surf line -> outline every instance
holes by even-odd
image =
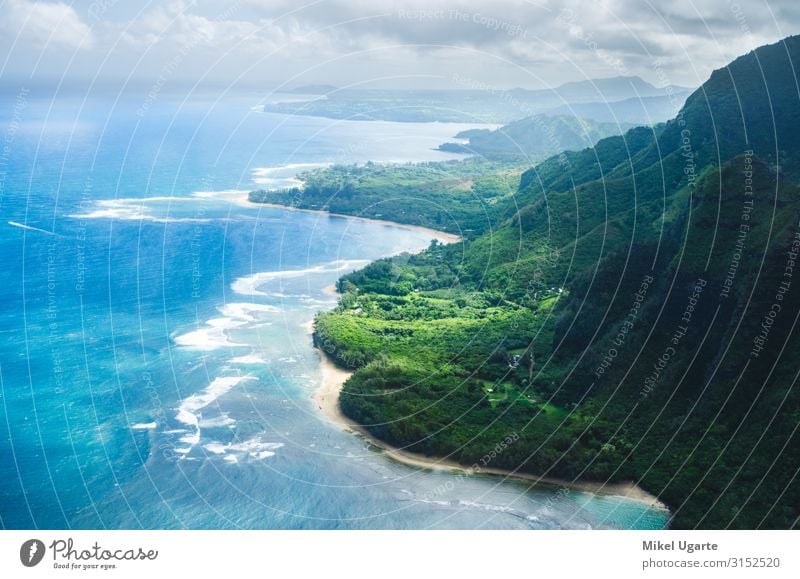
[[[56,235],[56,232],[50,231],[35,227],[9,220],[7,223],[12,226],[20,228],[26,230],[36,231],[50,235]]]

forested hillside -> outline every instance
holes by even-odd
[[[565,150],[579,150],[593,145],[602,138],[617,135],[633,127],[627,123],[613,122],[598,122],[569,115],[534,115],[505,125],[497,130],[471,130],[460,133],[456,137],[468,139],[468,143],[446,143],[440,146],[440,150],[476,155],[489,159],[533,163]]]
[[[718,71],[691,96],[676,118],[661,126],[634,129],[584,150],[562,153],[523,173],[517,190],[492,197],[490,227],[475,225],[485,200],[478,200],[458,218],[480,233],[452,246],[433,245],[425,253],[377,262],[340,280],[341,306],[317,317],[317,340],[340,364],[356,369],[341,398],[342,410],[380,439],[413,451],[472,463],[514,431],[520,439],[495,457],[492,466],[572,479],[636,481],[670,505],[677,528],[792,528],[800,517],[798,353],[800,217],[800,95],[792,62],[800,62],[800,37],[791,37],[743,56]]]

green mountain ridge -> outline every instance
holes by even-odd
[[[468,144],[448,143],[439,146],[439,150],[477,155],[490,159],[533,162],[542,160],[560,151],[586,148],[591,146],[599,140],[606,137],[619,134],[631,128],[631,124],[603,123],[564,115],[559,116],[535,115],[508,124],[498,130],[472,130],[460,133],[455,136],[468,139]]]
[[[338,309],[317,315],[315,341],[340,364],[356,370],[341,395],[342,411],[378,438],[410,451],[476,464],[491,455],[491,466],[574,480],[635,481],[670,505],[674,528],[796,528],[800,514],[800,399],[793,353],[800,349],[796,326],[800,312],[800,134],[800,94],[793,64],[800,61],[800,37],[794,36],[746,54],[711,75],[670,122],[606,138],[590,148],[560,153],[521,173],[515,192],[483,198],[462,213],[470,219],[491,200],[492,216],[459,245],[434,244],[424,253],[378,261],[339,280],[341,299]],[[517,442],[493,454],[496,444],[514,432]]]
[[[610,101],[635,97],[647,97],[663,95],[667,90],[674,91],[683,91],[688,89],[679,86],[657,87],[637,76],[614,76],[616,77],[601,78],[567,82],[553,89],[559,96],[566,101],[580,102],[593,101],[599,97],[603,100]]]

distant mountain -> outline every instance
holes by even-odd
[[[469,466],[491,455],[491,466],[574,480],[635,481],[670,505],[674,528],[796,528],[800,519],[800,391],[797,387],[800,307],[800,94],[795,66],[800,62],[800,37],[794,36],[746,54],[711,75],[669,122],[603,139],[593,147],[552,157],[523,173],[516,195],[488,197],[494,221],[460,245],[432,247],[419,256],[379,261],[341,280],[341,306],[317,318],[317,339],[340,363],[356,368],[341,397],[342,411],[378,438],[409,451],[453,459]],[[418,214],[425,193],[409,191],[409,220]],[[514,440],[498,452],[494,449],[512,434]]]
[[[636,97],[615,101],[572,103],[545,110],[542,114],[554,116],[559,115],[570,115],[578,118],[589,119],[599,122],[612,122],[627,123],[639,125],[652,125],[667,121],[675,116],[683,105],[690,93],[688,90],[675,92],[667,96]]]
[[[565,150],[578,150],[591,146],[601,139],[613,135],[617,135],[633,127],[627,124],[601,123],[590,120],[579,119],[573,116],[556,116],[536,115],[506,125],[496,130],[475,130],[465,131],[455,136],[468,139],[468,144],[447,143],[440,146],[439,150],[479,155],[489,159],[515,161],[520,160],[535,162]]]
[[[658,96],[663,96],[669,92],[688,92],[689,88],[674,86],[658,88],[637,76],[620,76],[609,78],[587,80],[562,84],[553,91],[561,98],[568,102],[582,102],[602,100],[607,101],[614,101],[633,98],[640,98]]]
[[[677,107],[682,104],[681,99],[687,92],[681,87],[655,87],[638,77],[618,77],[569,83],[550,89],[531,90],[518,88],[506,91],[465,88],[461,90],[372,90],[337,89],[325,86],[300,87],[291,91],[296,93],[305,90],[304,94],[325,94],[328,98],[305,102],[284,102],[265,105],[265,112],[318,116],[341,119],[380,120],[403,122],[419,122],[506,123],[550,111],[555,108],[563,108],[554,114],[576,114],[569,112],[569,105],[589,103],[612,103],[623,100],[661,98],[677,95]],[[622,113],[635,106],[629,103],[620,105],[616,108]],[[669,118],[659,114],[652,117],[659,121]],[[630,122],[625,118],[620,117],[620,122]],[[609,119],[594,119],[604,122]]]

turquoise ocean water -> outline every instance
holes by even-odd
[[[259,113],[257,97],[173,99],[40,99],[25,90],[4,95],[0,116],[0,504],[0,527],[19,528],[662,528],[666,514],[623,499],[537,488],[495,477],[463,477],[408,467],[388,460],[361,439],[336,429],[319,415],[310,397],[320,379],[319,356],[311,345],[308,325],[316,311],[334,306],[335,298],[323,290],[342,274],[377,258],[428,245],[428,235],[397,227],[314,214],[245,206],[240,193],[261,186],[283,187],[302,166],[336,162],[432,160],[452,158],[433,150],[465,125],[350,122]]]

